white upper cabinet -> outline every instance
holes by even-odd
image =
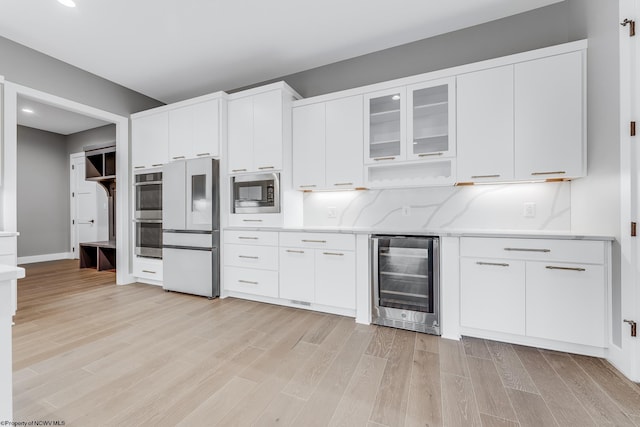
[[[230,173],[234,173],[247,172],[253,170],[253,101],[252,97],[247,97],[228,101],[228,169]]]
[[[291,101],[299,96],[283,83],[276,83],[270,88],[251,89],[249,94],[233,94],[237,97],[228,101],[228,172],[233,173],[279,171],[283,169],[284,159],[286,151],[290,149],[291,133]]]
[[[174,160],[194,158],[208,156],[219,157],[223,124],[222,120],[226,94],[220,92],[168,105],[152,110],[132,115],[132,164],[135,169],[139,169],[160,166]]]
[[[164,111],[157,113],[149,114],[137,117],[132,117],[132,165],[134,169],[142,169],[160,166],[168,162],[169,148],[168,113]]]
[[[362,96],[354,96],[326,102],[326,109],[326,187],[334,189],[359,187],[363,185],[363,105]]]
[[[515,64],[515,161],[516,179],[524,180],[554,178],[574,178],[586,175],[584,74],[583,67],[583,53],[579,51]]]
[[[514,105],[513,101],[514,91],[514,65],[509,65],[461,75],[457,77],[457,149],[458,182],[504,181],[514,179]]]
[[[305,190],[319,189],[325,187],[326,114],[325,103],[318,103],[294,108],[292,113],[293,133],[293,182],[294,188]]]
[[[455,155],[456,149],[455,122],[456,116],[455,99],[455,84],[454,79],[437,80],[407,87],[407,146],[406,150],[407,158],[415,160],[450,156]]]
[[[363,134],[362,124],[363,116],[362,96],[358,95],[319,103],[300,106],[293,109],[293,173],[294,187],[302,190],[355,188],[363,185],[363,164],[362,160]]]
[[[457,76],[458,182],[478,182],[527,181],[545,179],[578,178],[586,175],[585,101],[584,88],[583,51],[576,51],[461,75]]]
[[[207,156],[220,156],[220,100],[215,99],[174,109],[169,111],[169,159],[174,160]]]
[[[282,170],[283,154],[283,96],[282,91],[276,90],[253,95],[253,160],[254,170],[260,171],[277,170]]]
[[[364,155],[365,163],[374,164],[378,162],[385,162],[401,160],[406,158],[405,149],[406,112],[405,101],[406,91],[404,87],[380,91],[364,95],[365,121],[364,131],[366,148]]]

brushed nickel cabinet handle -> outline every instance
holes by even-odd
[[[551,266],[547,266],[544,268],[552,270],[558,270],[577,271],[582,272],[587,270],[584,268],[577,268],[567,267]]]
[[[323,252],[324,255],[342,256],[344,256],[344,253],[328,252]]]
[[[142,169],[146,166],[134,166],[134,169]]]
[[[311,184],[307,185],[301,185],[298,187],[303,188],[311,188],[316,187],[318,186],[314,184]]]
[[[395,156],[391,156],[389,157],[380,157],[372,159],[375,161],[394,160],[395,160],[396,157]]]
[[[158,167],[164,165],[161,163],[157,164],[152,164],[152,167]]]
[[[347,182],[345,183],[338,183],[332,184],[335,186],[351,186],[354,184],[351,182]]]
[[[207,156],[211,154],[207,152],[208,153],[199,153],[195,155],[197,156]]]
[[[233,169],[232,172],[245,172],[248,170],[246,169]]]
[[[273,166],[264,166],[262,167],[258,167],[259,170],[264,170],[275,169],[275,167]]]
[[[500,174],[496,174],[492,175],[477,175],[471,176],[472,179],[487,178],[497,178],[501,176]]]
[[[549,249],[541,249],[521,248],[504,248],[505,251],[527,252],[537,252],[548,253],[552,251]]]
[[[260,258],[257,256],[250,256],[238,255],[239,258],[248,259],[254,259],[256,260]]]
[[[156,271],[144,270],[142,270],[143,273],[156,274]]]
[[[326,240],[311,240],[303,239],[300,241],[307,243],[326,243]]]
[[[260,238],[256,237],[240,236],[239,235],[238,239],[251,240],[257,240]]]
[[[566,174],[566,171],[547,171],[545,172],[532,172],[531,175],[534,176],[545,175]]]
[[[171,158],[175,160],[181,159],[183,159],[186,157],[184,156],[175,156]]]
[[[243,222],[261,222],[264,220],[258,219],[243,219]]]
[[[444,154],[443,152],[438,152],[434,153],[422,153],[418,155],[419,157],[436,156],[440,156]]]
[[[305,252],[301,250],[291,250],[287,249],[286,252],[291,253],[297,253],[304,254]]]
[[[259,282],[244,280],[241,279],[237,281],[240,283],[248,284],[257,285]]]
[[[492,266],[509,267],[510,265],[511,264],[505,263],[499,263],[481,262],[476,262],[477,265]]]

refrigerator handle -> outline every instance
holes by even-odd
[[[370,237],[370,251],[372,271],[371,272],[372,283],[371,284],[373,288],[373,299],[372,303],[373,305],[372,309],[375,311],[379,304],[379,262],[378,258],[379,244],[379,238],[375,237]]]

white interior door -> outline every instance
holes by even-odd
[[[108,202],[105,189],[99,188],[99,183],[85,180],[85,157],[84,153],[71,154],[71,174],[70,178],[71,188],[71,241],[73,258],[79,258],[78,244],[84,242],[108,240]]]

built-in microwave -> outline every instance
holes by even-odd
[[[279,173],[262,173],[258,174],[233,176],[231,179],[231,213],[280,213],[280,196]]]

